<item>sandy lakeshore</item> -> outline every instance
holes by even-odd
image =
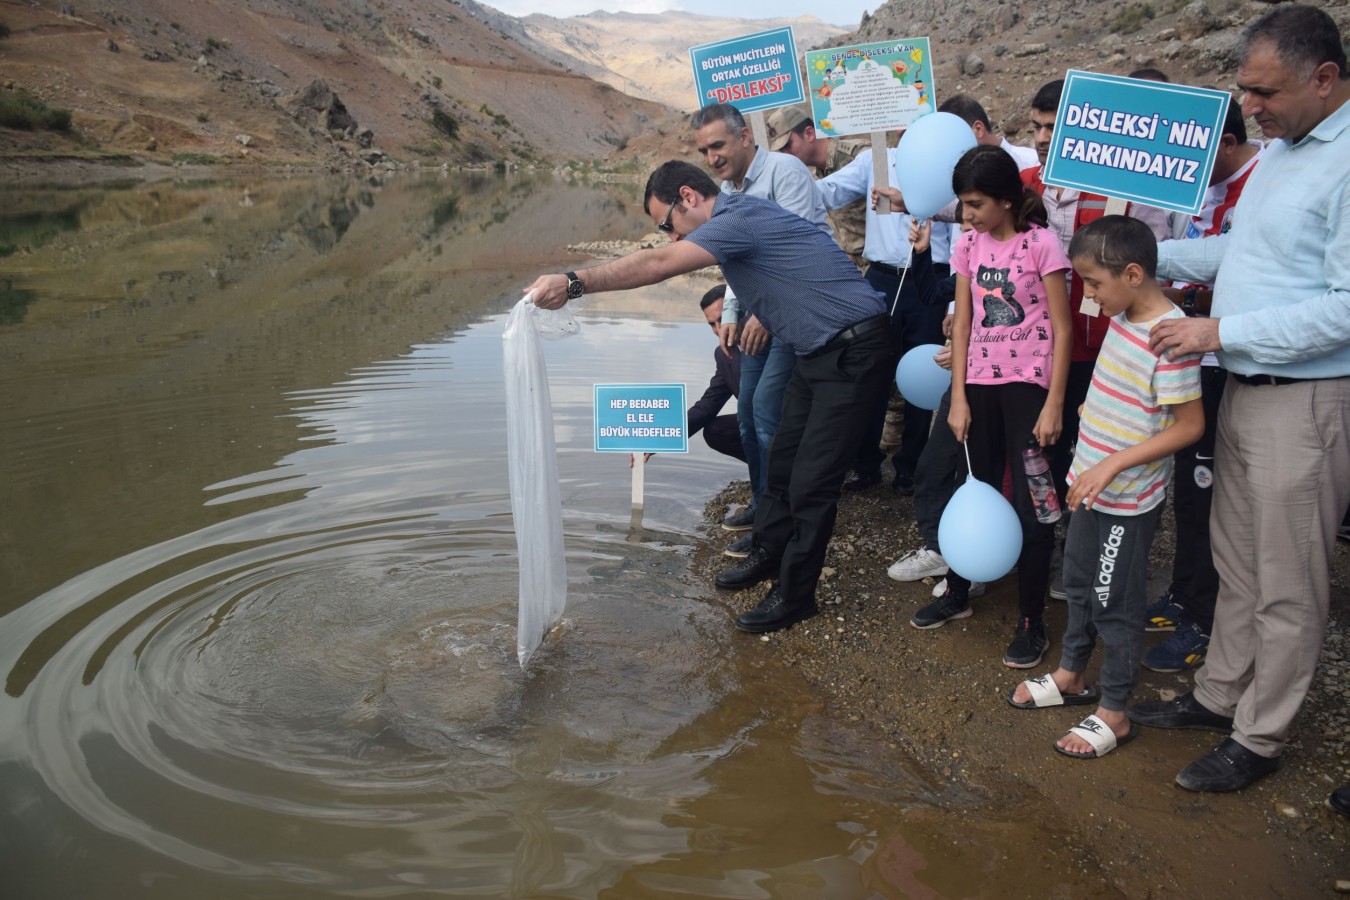
[[[1007,835],[1006,873],[1015,879],[1018,865],[1063,866],[1101,873],[1103,896],[1151,897],[1326,896],[1350,891],[1350,821],[1330,810],[1323,801],[1332,789],[1350,780],[1349,723],[1344,691],[1350,690],[1350,644],[1345,633],[1350,614],[1350,546],[1339,544],[1334,565],[1331,622],[1316,681],[1297,721],[1282,769],[1239,794],[1192,794],[1173,784],[1175,773],[1221,740],[1207,732],[1142,729],[1136,741],[1099,760],[1071,760],[1053,752],[1052,742],[1091,709],[1018,710],[1004,699],[1020,679],[1050,672],[1058,658],[1066,605],[1049,600],[1046,626],[1052,642],[1043,665],[1021,673],[1000,661],[1017,613],[1015,579],[1006,577],[973,602],[974,616],[931,631],[912,629],[907,620],[929,597],[933,580],[903,584],[887,579],[885,569],[898,556],[919,546],[911,498],[893,495],[887,478],[879,487],[843,497],[820,592],[821,616],[768,636],[741,635],[749,648],[794,668],[820,692],[838,727],[856,730],[874,748],[880,773],[900,757],[916,761],[934,782],[961,786],[979,799],[962,813],[978,828],[981,809],[1021,810],[1026,832]],[[706,581],[711,602],[725,605],[729,618],[759,602],[763,588],[731,593],[714,590],[712,576],[734,561],[720,554],[729,537],[717,524],[729,504],[747,500],[748,485],[737,481],[707,503],[706,545],[694,555],[694,577]],[[1172,524],[1170,509],[1162,519],[1151,557],[1150,585],[1159,593],[1170,575]],[[1165,675],[1145,671],[1135,698],[1169,697],[1190,690],[1193,673]],[[1011,858],[1023,850],[1037,860]],[[1150,646],[1167,635],[1149,635]]]

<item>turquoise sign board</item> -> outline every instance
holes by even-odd
[[[595,427],[595,451],[600,452],[642,452],[681,453],[688,452],[687,416],[685,402],[685,384],[595,384],[594,389]]]
[[[838,136],[894,130],[908,126],[913,120],[935,109],[934,79],[928,37],[919,37],[811,51],[806,54],[806,74],[816,132],[824,136]]]
[[[1200,211],[1214,164],[1230,95],[1223,91],[1069,70],[1042,179],[1048,185],[1096,193],[1194,215]]]
[[[770,109],[803,101],[805,96],[797,65],[797,52],[791,28],[779,28],[690,48],[690,53],[699,107],[717,103],[730,103],[743,113]]]

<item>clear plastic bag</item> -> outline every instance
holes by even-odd
[[[577,333],[581,327],[566,308],[554,311],[538,309],[528,294],[510,313],[503,336],[509,476],[512,510],[519,557],[518,661],[523,669],[547,632],[560,621],[566,604],[567,586],[561,504],[549,385],[539,337],[556,340]]]
[[[573,314],[584,309],[585,297],[570,301],[559,309],[551,310],[534,307],[532,314],[539,336],[547,340],[557,340],[577,334],[580,330],[580,324],[575,318]],[[525,299],[529,300],[532,295],[527,295]]]

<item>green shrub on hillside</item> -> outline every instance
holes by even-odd
[[[1123,10],[1107,24],[1108,31],[1115,34],[1127,34],[1139,31],[1147,21],[1151,20],[1156,16],[1156,11],[1150,3],[1133,5]]]
[[[38,99],[21,90],[0,90],[0,127],[28,130],[43,129],[55,131],[68,131],[71,126],[71,111],[67,109],[50,107]]]
[[[439,108],[433,111],[432,118],[432,124],[436,129],[449,138],[454,139],[457,137],[458,123],[456,119]]]

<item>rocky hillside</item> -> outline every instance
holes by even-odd
[[[704,16],[674,11],[659,14],[599,13],[563,18],[534,14],[521,19],[526,34],[540,49],[541,54],[632,96],[649,99],[688,113],[696,109],[696,98],[688,48],[763,30],[791,27],[799,49],[813,48],[845,32],[812,16],[758,20]]]
[[[21,91],[52,107],[72,110],[70,132],[0,128],[0,164],[42,156],[119,154],[158,163],[237,161],[331,165],[552,163],[599,158],[636,167],[672,157],[695,158],[685,114],[639,95],[685,110],[692,93],[686,47],[787,21],[598,13],[564,20],[535,15],[519,20],[466,0],[0,0],[0,110]],[[1251,0],[890,0],[849,34],[809,18],[791,21],[802,49],[926,35],[932,38],[938,99],[961,91],[978,97],[1008,136],[1025,144],[1028,100],[1039,85],[1072,67],[1122,74],[1144,65],[1160,68],[1177,81],[1232,89],[1240,29],[1268,6]],[[1308,0],[1323,5],[1350,35],[1348,0]]]
[[[1039,86],[1072,68],[1123,75],[1142,67],[1156,67],[1176,82],[1233,90],[1241,28],[1270,8],[1268,3],[1249,0],[1041,0],[1035,3],[1010,0],[890,0],[869,17],[865,17],[858,31],[829,41],[832,46],[885,40],[897,36],[932,36],[937,99],[964,92],[979,99],[994,120],[1015,142],[1030,144],[1028,103]],[[1304,0],[1327,9],[1345,36],[1350,36],[1350,9],[1345,0]]]
[[[156,161],[249,159],[260,163],[377,161],[384,157],[426,164],[549,161],[598,157],[615,150],[671,113],[653,102],[635,99],[572,71],[528,48],[520,22],[467,0],[0,0],[0,101],[14,88],[74,113],[70,134],[0,128],[0,154],[121,152]]]
[[[935,88],[938,101],[957,93],[971,94],[985,106],[995,124],[1015,143],[1030,145],[1029,102],[1039,86],[1073,68],[1123,75],[1142,67],[1157,67],[1177,82],[1237,91],[1234,82],[1241,29],[1269,8],[1269,3],[1242,0],[1039,0],[890,0],[866,17],[857,31],[829,38],[821,47],[884,41],[896,37],[930,36],[935,68]],[[639,155],[645,163],[671,158],[694,158],[694,149],[685,127],[648,133],[629,144],[624,156]],[[1350,4],[1345,0],[1304,0],[1326,8],[1345,36],[1350,37]]]

